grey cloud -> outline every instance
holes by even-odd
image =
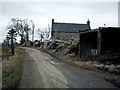
[[[73,18],[70,20],[76,19],[76,20],[80,18],[81,17],[86,17],[94,20],[99,21],[102,19],[104,20],[108,19],[108,23],[110,19],[109,18],[113,19],[115,23],[116,21],[117,23],[117,17],[118,9],[117,5],[119,5],[115,2],[86,2],[82,3],[70,2],[45,2],[38,2],[40,3],[32,2],[3,2],[2,5],[2,12],[3,16],[10,17],[32,17],[49,18],[49,17],[52,18],[64,19],[69,18],[67,19]],[[111,23],[113,23],[113,22],[109,22]],[[96,24],[98,23],[94,23]]]
[[[88,11],[88,13],[102,14],[107,13],[116,13],[117,6],[116,6],[117,4],[113,2],[96,2],[90,3],[92,2],[88,3],[79,3],[63,2],[65,3],[61,2],[60,3],[56,2],[51,2],[43,3],[39,2],[41,3],[23,2],[3,2],[2,7],[3,10],[2,11],[3,15],[18,16],[22,16],[37,15],[37,14],[42,16],[46,15],[45,16],[49,14],[56,14],[57,10],[59,13],[59,11],[64,12],[64,9],[67,8],[70,10],[74,10],[72,9],[79,11],[79,9],[83,8],[83,13],[85,10]],[[31,10],[32,6],[35,7],[33,6],[38,6],[39,11],[40,10],[45,10],[40,12],[32,11],[32,8]],[[81,12],[77,12],[75,13],[79,13]]]
[[[2,5],[2,13],[4,17],[4,15],[7,16],[20,16],[29,15],[30,13],[30,11],[27,5],[27,3],[23,3],[13,2],[3,2]]]
[[[63,21],[69,22],[73,22],[77,23],[77,20],[80,24],[81,23],[83,22],[81,21],[85,19],[79,20],[81,17],[84,18],[89,18],[91,21],[91,27],[95,27],[98,28],[98,27],[103,25],[104,23],[108,23],[108,25],[113,26],[117,26],[118,22],[117,23],[118,15],[118,3],[116,2],[1,2],[0,5],[3,7],[0,7],[0,11],[2,11],[2,17],[8,19],[8,20],[9,21],[11,17],[31,17],[36,18],[37,16],[37,20],[35,19],[34,19],[39,27],[38,28],[46,25],[47,27],[48,22],[46,22],[52,19],[50,18],[54,18],[56,22],[56,19],[60,20],[60,22]],[[120,13],[119,15],[119,20],[120,18]],[[7,21],[7,20],[6,20],[5,20],[2,22]],[[120,27],[120,22],[119,25]],[[41,20],[43,21],[40,21]],[[86,24],[86,21],[85,22]]]

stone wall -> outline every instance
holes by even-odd
[[[70,41],[72,39],[75,41],[79,40],[79,33],[71,33],[59,32],[54,32],[52,38],[66,41]]]

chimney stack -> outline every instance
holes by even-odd
[[[90,22],[88,18],[87,24],[90,26]]]
[[[52,25],[54,23],[54,19],[52,19]]]
[[[54,19],[52,19],[52,23],[51,32],[51,36],[53,36],[53,29],[54,23]]]

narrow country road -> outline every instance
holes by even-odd
[[[23,76],[21,80],[19,88],[116,88],[112,84],[104,80],[104,74],[92,73],[91,71],[87,70],[80,69],[63,62],[55,59],[49,55],[38,50],[29,48],[25,48],[25,53],[26,51],[25,58],[25,62]]]

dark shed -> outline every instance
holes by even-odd
[[[80,52],[79,50],[80,57],[84,57],[87,58],[91,56],[95,56],[100,58],[98,59],[106,59],[111,58],[120,57],[120,45],[119,41],[120,35],[120,28],[116,27],[100,27],[100,28],[92,30],[80,32],[80,43],[79,48]]]

